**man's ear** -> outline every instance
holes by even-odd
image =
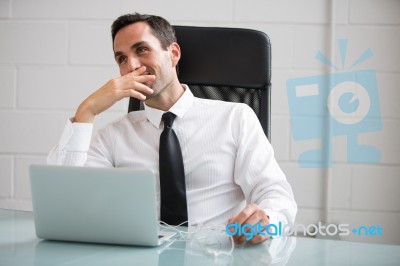
[[[171,57],[172,67],[176,67],[179,61],[181,56],[181,52],[180,47],[176,42],[173,42],[170,46],[170,53]]]

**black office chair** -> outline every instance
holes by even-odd
[[[271,93],[271,46],[268,36],[264,33],[259,31],[246,29],[209,27],[174,26],[178,42],[181,48],[181,57],[178,67],[179,81],[188,85],[192,92],[196,97],[246,103],[253,109],[259,119],[266,136],[270,141]],[[128,112],[144,109],[142,103],[134,98],[130,98]]]

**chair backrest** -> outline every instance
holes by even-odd
[[[246,29],[209,27],[174,26],[178,42],[181,48],[181,58],[178,65],[179,82],[187,84],[196,97],[246,103],[253,109],[259,119],[266,136],[270,141],[271,93],[271,46],[268,36],[264,33],[259,31]],[[137,99],[131,98],[128,112],[143,109],[143,105]]]

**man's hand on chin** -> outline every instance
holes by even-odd
[[[249,204],[236,216],[228,220],[228,224],[232,224],[236,222],[242,226],[246,224],[253,226],[259,223],[264,227],[269,224],[269,218],[265,213],[258,205],[254,204]],[[236,244],[241,244],[247,241],[248,243],[253,244],[258,244],[270,238],[266,231],[265,235],[259,234],[254,235],[251,239],[247,240],[245,239],[249,237],[243,234],[239,235],[238,233],[232,236]],[[250,228],[246,228],[246,232],[250,230]]]

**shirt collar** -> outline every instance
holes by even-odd
[[[185,84],[181,84],[184,89],[184,92],[178,100],[168,111],[174,113],[177,117],[182,118],[192,105],[193,103],[194,96],[187,85]],[[153,108],[148,106],[144,103],[145,113],[146,116],[149,121],[157,128],[159,128],[161,124],[161,120],[162,116],[165,112],[161,110]]]

